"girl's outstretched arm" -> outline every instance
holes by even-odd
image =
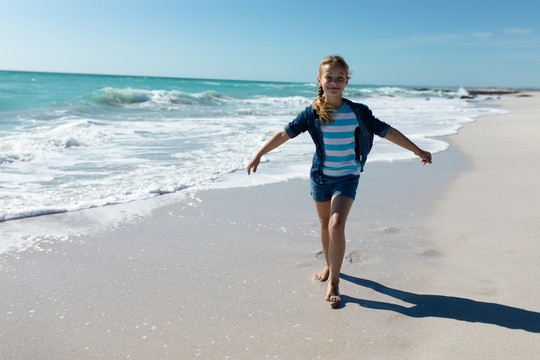
[[[247,168],[248,176],[251,172],[251,169],[255,173],[260,162],[262,156],[274,149],[278,147],[291,138],[287,134],[284,129],[282,129],[273,135],[257,152],[253,158],[248,165]]]
[[[411,151],[416,155],[420,157],[422,162],[425,166],[426,163],[432,164],[432,156],[430,152],[425,151],[421,149],[410,140],[398,130],[391,127],[384,138],[394,143],[399,146]]]

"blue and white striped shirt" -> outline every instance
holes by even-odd
[[[351,108],[345,103],[333,114],[333,123],[322,126],[323,139],[325,155],[325,161],[323,165],[323,174],[335,177],[349,175],[360,175],[360,162],[356,160],[355,147],[355,130],[358,126],[357,118]]]

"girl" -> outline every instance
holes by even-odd
[[[248,175],[252,172],[256,172],[262,156],[303,132],[309,131],[316,147],[310,174],[311,180],[311,191],[320,223],[320,235],[326,266],[314,276],[315,281],[323,282],[330,278],[325,299],[335,308],[340,305],[339,277],[345,251],[345,223],[355,197],[360,175],[373,142],[373,134],[387,139],[419,156],[423,164],[431,163],[431,154],[419,148],[400,132],[374,117],[367,106],[351,102],[341,96],[350,78],[349,67],[343,58],[338,56],[328,56],[320,62],[317,80],[319,86],[318,95],[312,105],[308,107],[283,129],[274,134],[258,151],[247,166]]]

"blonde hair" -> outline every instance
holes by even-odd
[[[319,116],[322,124],[331,124],[333,120],[333,114],[336,109],[335,107],[327,103],[324,96],[324,92],[323,87],[319,85],[317,98],[313,102],[312,106],[313,108]],[[336,56],[334,55],[325,57],[321,62],[319,66],[318,75],[321,76],[323,66],[327,65],[334,66],[339,66],[343,67],[347,74],[347,79],[350,79],[350,74],[349,67],[345,60],[340,56]]]

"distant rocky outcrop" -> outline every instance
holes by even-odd
[[[516,94],[520,92],[520,91],[515,89],[493,88],[470,88],[472,89],[467,89],[467,93],[468,92],[470,96],[485,95],[505,95]]]

